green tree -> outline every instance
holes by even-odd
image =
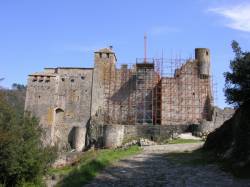
[[[43,175],[44,175],[47,169],[56,157],[56,151],[52,148],[47,148],[43,147],[40,139],[42,134],[42,131],[38,124],[37,120],[29,115],[23,116],[16,114],[14,109],[7,103],[3,93],[0,93],[0,184],[8,186],[14,186],[21,185],[25,182],[29,182],[38,183]]]
[[[236,41],[232,41],[231,45],[235,55],[234,59],[230,62],[230,67],[231,71],[229,72],[224,73],[225,79],[225,93],[226,99],[229,104],[232,104],[237,108],[246,103],[250,103],[250,52],[243,52],[240,47],[239,45]]]
[[[26,86],[21,84],[14,83],[13,85],[12,83],[12,88],[10,89],[5,89],[0,87],[0,92],[4,94],[4,97],[7,103],[14,109],[16,114],[23,115],[24,111],[25,100],[26,94]]]

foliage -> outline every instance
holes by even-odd
[[[50,172],[51,175],[60,175],[65,178],[57,185],[60,186],[72,186],[76,187],[78,186],[82,186],[94,178],[98,173],[98,172],[114,162],[128,156],[133,155],[140,152],[141,149],[137,146],[133,146],[126,149],[104,150],[99,150],[91,151],[84,153],[82,158],[78,164],[74,166],[61,168],[62,169],[52,169]]]
[[[238,43],[234,40],[232,43],[232,48],[235,54],[235,58],[230,62],[230,66],[231,72],[228,72],[224,73],[226,83],[225,86],[225,95],[229,104],[233,104],[236,107],[238,107],[245,103],[249,103],[250,101],[250,52],[243,52],[240,47]]]
[[[231,172],[236,176],[241,177],[250,177],[250,151],[250,117],[249,119],[250,106],[250,52],[242,52],[242,51],[239,45],[236,41],[232,41],[232,47],[235,54],[235,58],[230,62],[230,66],[231,72],[226,72],[225,74],[226,82],[225,95],[229,104],[233,104],[237,109],[235,113],[232,118],[226,121],[221,127],[217,129],[213,132],[209,134],[205,143],[203,149],[214,152],[217,157],[217,159],[225,163],[223,167],[227,170]]]
[[[12,89],[6,89],[0,88],[0,93],[2,93],[3,94],[6,101],[15,111],[16,114],[23,115],[24,111],[25,100],[26,92],[26,86],[19,84],[15,83],[12,85]]]
[[[27,115],[26,116],[20,115],[16,109],[11,107],[7,101],[5,93],[0,93],[0,184],[7,186],[12,186],[21,185],[25,182],[32,182],[36,183],[40,180],[42,176],[46,171],[51,162],[55,159],[55,152],[53,148],[44,148],[41,143],[40,139],[42,131],[39,127],[36,119]]]
[[[21,84],[16,83],[12,84],[12,89],[15,90],[26,90],[26,86],[25,86]]]

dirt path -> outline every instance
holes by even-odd
[[[142,187],[149,186],[177,186],[175,187],[184,186],[193,187],[212,186],[224,187],[234,186],[232,187],[250,186],[250,180],[236,179],[228,173],[223,172],[215,165],[191,165],[183,164],[183,160],[186,157],[179,157],[167,156],[172,153],[190,151],[197,149],[203,145],[201,144],[178,144],[174,145],[161,145],[145,147],[143,152],[139,154],[118,162],[111,167],[107,168],[90,183],[86,187],[98,187],[127,186],[138,186]]]

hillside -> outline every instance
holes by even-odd
[[[249,103],[246,103],[240,107],[235,113],[233,117],[227,121],[219,128],[213,132],[209,134],[205,143],[204,148],[205,150],[209,150],[214,152],[220,159],[227,162],[233,170],[238,169],[244,169],[250,170],[250,120],[249,115],[250,111],[250,107]]]

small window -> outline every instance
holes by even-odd
[[[32,80],[34,82],[38,81],[37,80],[37,76],[34,76]]]
[[[109,53],[107,53],[107,58],[109,58]]]
[[[39,82],[43,82],[44,78],[44,76],[42,76],[39,78]]]
[[[40,99],[41,97],[39,94],[38,98]]]
[[[74,79],[71,79],[72,84],[74,81]]]
[[[86,78],[83,76],[81,76],[81,79],[84,80]]]
[[[102,53],[99,53],[99,57],[102,58]]]
[[[65,80],[65,78],[60,79],[62,80],[63,83]]]
[[[206,53],[207,57],[209,54],[207,50]]]

